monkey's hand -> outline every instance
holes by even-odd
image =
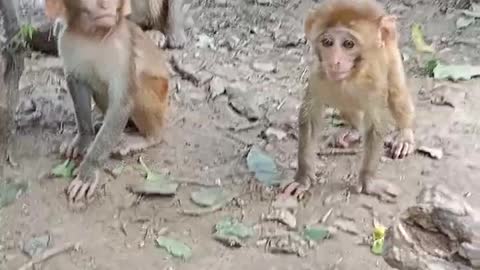
[[[278,199],[283,199],[289,196],[292,196],[298,199],[298,200],[302,200],[305,196],[308,191],[309,191],[312,184],[312,179],[308,176],[303,176],[301,177],[296,177],[296,180],[287,184],[282,190],[278,197]]]
[[[353,128],[345,128],[336,133],[333,138],[333,142],[331,143],[333,147],[342,148],[349,148],[356,144],[361,142],[361,136],[358,130]]]
[[[86,152],[89,146],[94,139],[94,136],[86,135],[85,135],[78,133],[75,137],[71,142],[64,142],[60,147],[60,154],[64,156],[65,158],[70,159],[75,159],[80,156],[83,156]]]
[[[166,38],[166,44],[167,48],[174,49],[180,49],[184,47],[187,39],[186,35],[184,30],[175,29],[177,30],[172,30],[167,33]]]
[[[94,197],[94,193],[98,184],[100,176],[100,170],[93,164],[87,160],[83,160],[76,172],[76,177],[70,184],[67,190],[67,194],[69,203],[72,208],[77,209],[85,207],[87,203],[93,201]]]
[[[407,156],[412,153],[415,149],[415,144],[413,130],[408,128],[404,129],[399,130],[398,134],[395,136],[393,141],[390,146],[390,157],[394,159],[401,159]]]

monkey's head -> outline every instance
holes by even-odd
[[[89,33],[101,30],[109,30],[117,25],[121,19],[131,13],[130,0],[45,0],[45,11],[47,16],[52,19],[56,19],[60,18],[65,20],[68,26],[84,32]]]
[[[365,59],[373,52],[377,52],[385,47],[388,43],[396,40],[395,17],[386,14],[382,6],[372,0],[359,0],[355,1],[345,0],[326,0],[323,4],[311,11],[307,16],[305,23],[305,33],[319,61],[327,79],[337,81],[345,80],[362,70]]]

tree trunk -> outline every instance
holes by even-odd
[[[14,128],[14,122],[13,120],[18,97],[18,88],[19,80],[24,68],[24,59],[22,53],[13,51],[8,44],[2,44],[2,50],[0,58],[0,144],[0,179],[3,179],[4,168],[8,154],[9,147],[12,143],[12,136]],[[19,26],[17,13],[18,9],[18,0],[0,0],[0,6],[7,43],[13,38],[20,28]]]

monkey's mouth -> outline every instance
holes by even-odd
[[[94,17],[94,20],[97,22],[108,22],[112,20],[115,20],[116,17],[111,15],[112,14],[103,14],[105,15],[101,15]]]
[[[346,79],[349,75],[350,74],[350,70],[346,71],[327,71],[327,75],[329,79],[336,81],[342,80]]]

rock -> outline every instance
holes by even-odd
[[[265,131],[265,135],[268,137],[273,136],[277,138],[278,140],[282,140],[287,137],[287,133],[280,129],[270,127]]]
[[[197,36],[197,41],[194,45],[198,48],[206,48],[215,49],[214,40],[213,38],[208,36],[205,34],[201,34]]]
[[[231,108],[236,112],[246,118],[250,121],[255,121],[259,119],[264,115],[257,104],[257,98],[247,91],[247,87],[244,83],[240,82],[236,82],[226,87],[226,91],[228,96],[228,102]]]
[[[462,196],[452,193],[443,185],[426,186],[417,197],[416,204],[410,207],[400,215],[386,233],[383,258],[391,267],[404,270],[411,269],[429,270],[440,269],[454,270],[478,268],[480,264],[480,213],[469,205]]]
[[[226,88],[224,80],[218,77],[214,77],[210,82],[209,88],[209,92],[210,96],[209,97],[210,99],[214,99],[218,96],[224,94],[226,90]]]
[[[226,6],[228,1],[226,0],[215,0],[215,4],[218,6]]]
[[[433,148],[425,146],[421,146],[417,148],[417,150],[418,152],[426,155],[434,159],[441,159],[443,156],[443,150],[439,148]]]
[[[256,0],[256,3],[259,5],[269,5],[271,4],[271,0]]]
[[[32,238],[25,242],[23,246],[23,252],[25,252],[28,256],[33,257],[42,253],[48,246],[50,242],[50,236],[49,234],[45,234],[37,237]]]
[[[267,73],[272,73],[276,72],[276,68],[277,69],[275,64],[270,62],[254,62],[252,65],[252,67],[255,71]]]

